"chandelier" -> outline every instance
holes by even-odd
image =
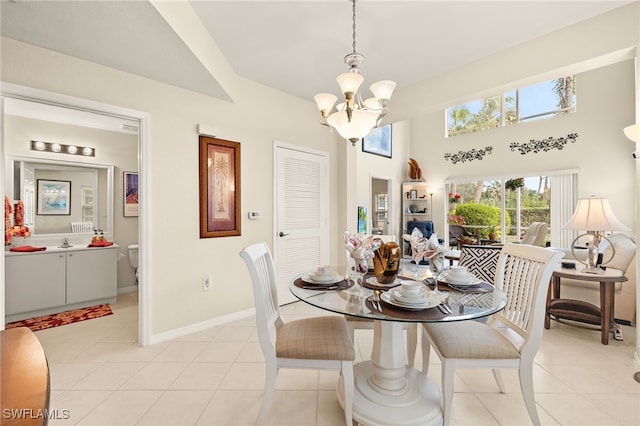
[[[335,95],[328,93],[317,94],[314,98],[322,116],[320,123],[336,130],[344,138],[349,140],[355,146],[356,142],[364,137],[374,128],[380,125],[382,119],[388,111],[387,104],[397,83],[389,80],[383,80],[372,84],[369,88],[374,96],[363,101],[358,90],[364,79],[358,67],[364,62],[364,56],[356,51],[356,0],[350,0],[352,4],[352,41],[353,52],[344,57],[345,64],[349,67],[347,72],[339,75],[336,79],[344,96],[344,103],[337,104],[335,112],[331,112],[337,100]]]

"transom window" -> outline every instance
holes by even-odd
[[[449,137],[505,126],[517,123],[552,117],[558,115],[575,111],[576,99],[575,89],[576,85],[575,74],[521,88],[449,108],[446,110],[447,118],[447,133]]]

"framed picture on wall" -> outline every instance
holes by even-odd
[[[136,217],[139,215],[138,188],[139,188],[138,181],[138,173],[134,172],[124,172],[123,177],[123,204],[124,208],[123,212],[125,217]]]
[[[71,181],[37,179],[37,215],[71,215],[70,207],[71,199]]]
[[[368,153],[385,157],[392,158],[392,124],[387,125],[375,128],[366,136],[362,140],[362,151]]]
[[[199,138],[199,167],[200,209],[200,238],[207,238],[233,236],[241,236],[241,208],[240,204],[241,198],[240,175],[240,143],[215,138],[202,135]]]
[[[358,206],[358,214],[357,229],[359,234],[366,234],[367,226],[367,211],[366,207]]]

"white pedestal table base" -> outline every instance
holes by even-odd
[[[413,368],[406,366],[406,355],[402,323],[389,321],[376,321],[374,331],[374,344],[371,361],[360,362],[354,366],[354,382],[353,419],[361,425],[374,426],[442,425],[441,398],[438,388],[425,374]],[[337,394],[340,403],[344,408],[344,392],[342,378],[338,384]]]

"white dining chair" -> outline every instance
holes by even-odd
[[[342,376],[344,395],[344,408],[345,424],[352,426],[352,405],[354,390],[353,362],[355,358],[355,351],[345,319],[340,316],[322,316],[302,319],[285,323],[282,319],[278,308],[275,270],[272,257],[267,244],[259,243],[244,248],[240,253],[248,268],[252,281],[256,311],[256,322],[259,341],[265,358],[266,368],[265,388],[261,410],[256,422],[257,426],[265,422],[272,400],[279,368],[331,370],[338,370]]]
[[[548,287],[553,271],[563,254],[554,250],[530,245],[512,244],[504,245],[500,254],[494,284],[505,292],[507,297],[507,305],[502,312],[492,315],[487,323],[475,321],[464,321],[448,323],[431,323],[423,324],[422,344],[423,372],[427,373],[431,346],[440,359],[442,367],[442,395],[444,426],[448,425],[451,418],[454,377],[456,368],[476,368],[493,369],[493,374],[501,393],[506,393],[499,369],[504,368],[518,369],[520,385],[525,405],[533,425],[540,425],[534,397],[532,374],[533,360],[538,349],[544,325],[545,303]]]

